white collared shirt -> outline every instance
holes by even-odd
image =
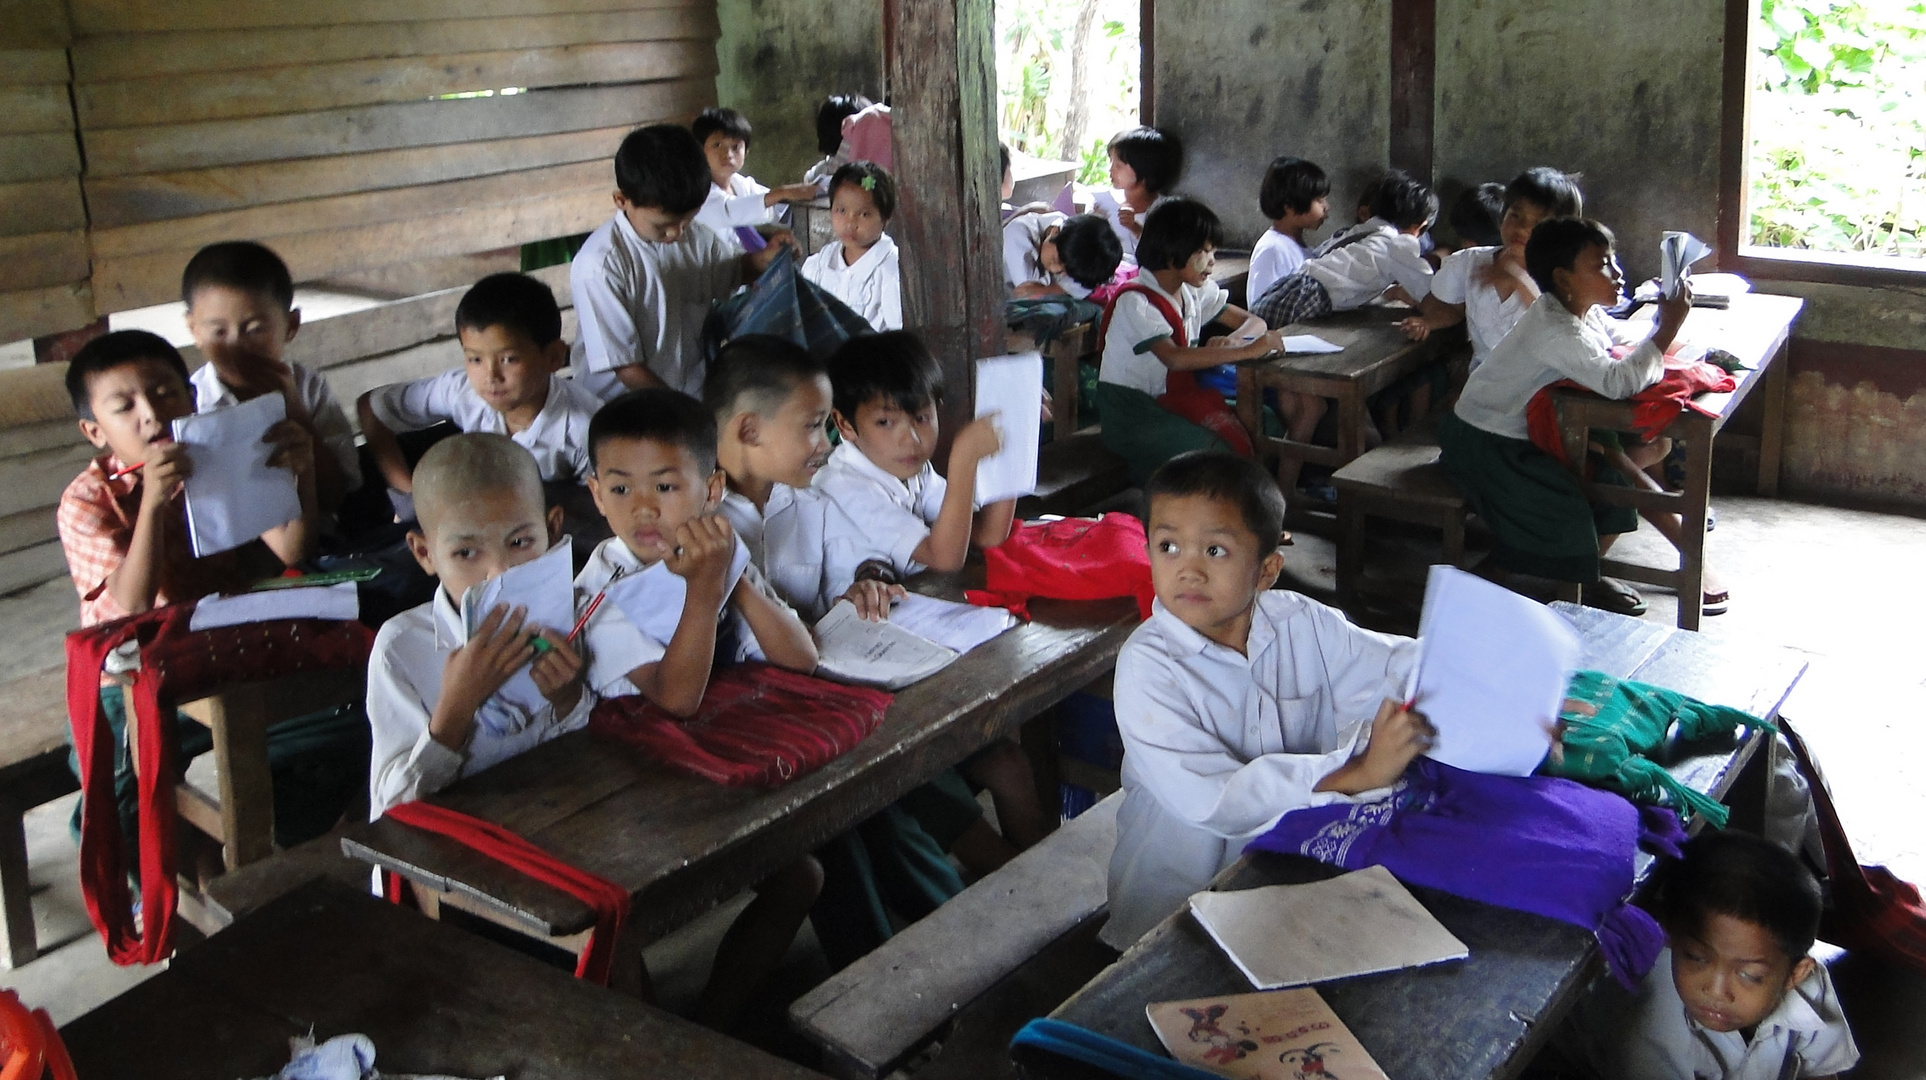
[[[352,491],[360,487],[362,481],[354,430],[325,377],[298,363],[288,362],[295,389],[311,418],[319,445],[317,451],[325,450],[335,458],[343,475],[345,490]],[[239,398],[220,381],[214,365],[210,361],[194,371],[189,379],[195,395],[197,413],[206,413],[239,403]]]
[[[1546,293],[1530,306],[1510,333],[1493,350],[1492,355],[1471,374],[1454,409],[1460,419],[1487,432],[1515,439],[1529,439],[1526,407],[1540,388],[1568,378],[1609,399],[1624,399],[1657,382],[1663,372],[1663,354],[1642,332],[1605,315],[1599,307],[1590,308],[1582,319],[1574,316],[1554,295]],[[1613,357],[1613,346],[1636,342],[1638,346],[1621,359]]]
[[[1327,241],[1325,253],[1311,256],[1302,269],[1325,287],[1335,311],[1353,310],[1375,299],[1394,283],[1402,285],[1415,301],[1430,293],[1432,269],[1422,256],[1422,243],[1417,237],[1404,234],[1380,219],[1375,218],[1340,235],[1339,239],[1367,230],[1366,238],[1336,246]]]
[[[428,723],[440,696],[447,656],[466,641],[458,610],[439,585],[431,601],[390,618],[378,631],[369,661],[366,707],[372,730],[370,781],[370,821],[379,818],[390,806],[413,801],[528,750],[563,733],[585,727],[596,698],[585,688],[573,710],[558,718],[547,702],[512,733],[502,734],[477,721],[465,748],[453,750],[432,739]]]
[[[612,698],[640,693],[628,677],[636,668],[662,660],[673,634],[655,635],[629,619],[615,602],[603,602],[591,616],[580,637],[587,653],[588,685],[601,697]],[[638,590],[648,608],[661,611],[662,623],[672,627],[680,618],[687,589],[663,560],[644,564],[618,536],[599,543],[574,581],[576,609],[584,610],[596,594],[608,586],[619,569],[625,580],[624,589]],[[726,593],[716,618],[732,620],[737,642],[732,661],[766,659],[745,618],[728,603],[736,587],[746,584],[776,598],[752,564]],[[739,552],[744,548],[742,538],[736,538]]]
[[[1123,647],[1115,668],[1114,701],[1124,752],[1117,844],[1109,867],[1109,920],[1100,937],[1115,948],[1126,948],[1185,902],[1290,810],[1336,802],[1360,801],[1383,793],[1374,791],[1355,797],[1312,789],[1367,744],[1371,722],[1385,697],[1396,695],[1417,654],[1412,641],[1353,626],[1340,611],[1293,592],[1270,590],[1258,595],[1245,655],[1209,640],[1158,603]]]
[[[733,240],[733,229],[764,224],[775,221],[775,208],[766,205],[764,198],[770,188],[739,172],[732,175],[728,187],[712,183],[709,193],[695,220],[722,235],[725,240]]]
[[[592,393],[556,373],[550,376],[546,401],[527,429],[510,434],[505,416],[488,405],[472,386],[464,369],[456,369],[426,378],[379,387],[369,395],[369,404],[377,419],[394,432],[417,431],[447,420],[465,432],[505,434],[534,455],[544,481],[580,480],[588,475],[588,424],[601,403]]]
[[[898,247],[887,233],[852,265],[845,263],[842,242],[833,240],[808,258],[800,269],[805,279],[827,290],[865,319],[878,331],[898,330],[903,326]]]
[[[853,583],[856,567],[867,557],[856,542],[861,532],[831,497],[813,488],[799,489],[775,483],[765,506],[759,511],[749,498],[733,490],[724,495],[720,508],[750,552],[751,564],[762,572],[779,597],[812,624],[820,619]]]
[[[1294,274],[1305,264],[1307,255],[1304,247],[1297,241],[1274,229],[1267,229],[1254,246],[1250,257],[1245,294],[1253,301],[1259,298],[1276,282]]]
[[[700,397],[705,367],[700,348],[701,329],[713,305],[732,294],[741,281],[741,252],[700,222],[691,222],[674,244],[641,240],[625,215],[619,212],[590,235],[571,264],[570,286],[578,319],[577,339],[570,355],[576,382],[606,402],[626,390],[613,369],[641,363],[669,387]]]
[[[1502,249],[1497,247],[1480,247],[1461,250],[1445,258],[1433,279],[1432,294],[1442,302],[1464,306],[1468,332],[1473,348],[1471,367],[1474,371],[1488,359],[1492,351],[1521,320],[1531,303],[1522,289],[1515,289],[1510,296],[1501,299],[1491,279],[1492,266]]]
[[[863,559],[874,557],[887,559],[899,574],[913,574],[924,567],[913,558],[916,548],[930,535],[930,526],[938,519],[947,490],[947,482],[927,461],[913,478],[903,481],[874,463],[856,445],[846,442],[838,446],[813,481],[812,487],[832,498],[856,531],[851,543]],[[836,595],[848,587],[846,581]]]
[[[1170,323],[1149,298],[1131,289],[1117,296],[1104,331],[1104,345],[1099,374],[1100,381],[1130,387],[1156,398],[1165,393],[1168,370],[1151,349],[1157,342],[1175,337]],[[1211,279],[1200,287],[1182,283],[1175,296],[1163,289],[1152,273],[1140,273],[1136,281],[1165,299],[1179,313],[1184,329],[1184,340],[1175,344],[1188,347],[1196,343],[1205,325],[1223,311],[1228,302],[1228,291]]]
[[[1075,298],[1087,298],[1091,291],[1065,273],[1055,273],[1045,269],[1040,260],[1045,235],[1050,229],[1060,227],[1067,219],[1065,214],[1055,211],[1024,214],[1011,218],[1003,225],[1003,252],[1006,286],[1011,288],[1032,283],[1058,289]]]

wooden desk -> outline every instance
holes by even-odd
[[[1791,327],[1805,303],[1800,298],[1748,294],[1733,297],[1730,309],[1693,308],[1677,338],[1681,341],[1730,352],[1750,369],[1737,373],[1738,387],[1731,393],[1701,395],[1696,401],[1715,415],[1708,416],[1687,408],[1662,434],[1686,445],[1685,484],[1680,493],[1586,484],[1589,496],[1599,502],[1680,515],[1685,543],[1676,571],[1605,558],[1600,565],[1606,575],[1673,588],[1678,593],[1678,627],[1697,631],[1702,617],[1705,530],[1713,443],[1742,402],[1759,389],[1764,395],[1764,422],[1757,444],[1759,452],[1758,493],[1769,498],[1777,495],[1789,363],[1786,359]],[[1581,480],[1591,429],[1626,431],[1634,429],[1632,405],[1577,391],[1555,391],[1553,397],[1568,461]],[[1649,307],[1640,313],[1648,320],[1655,314]]]
[[[34,960],[38,954],[23,817],[26,811],[76,790],[79,785],[67,763],[70,751],[70,728],[67,716],[65,666],[56,666],[0,684],[0,784],[0,911],[5,935],[0,936],[0,963],[12,969]]]
[[[1269,447],[1288,460],[1341,467],[1363,454],[1368,424],[1367,398],[1421,367],[1436,354],[1436,342],[1411,342],[1395,324],[1413,313],[1410,308],[1370,306],[1283,328],[1284,334],[1314,334],[1344,348],[1340,353],[1289,355],[1238,365],[1237,411],[1255,446]],[[1338,413],[1338,442],[1335,448],[1266,435],[1261,417],[1262,390],[1271,388],[1335,399]]]
[[[1390,1076],[1405,1080],[1514,1077],[1540,1048],[1599,966],[1599,947],[1589,932],[1555,920],[1453,897],[1435,890],[1412,888],[1414,895],[1471,950],[1468,961],[1321,984],[1318,991]],[[1678,689],[1697,697],[1772,718],[1805,669],[1805,662],[1788,650],[1738,647],[1608,613],[1561,604],[1555,607],[1578,627],[1586,645],[1581,665]],[[1143,1011],[1149,1002],[1251,992],[1249,983],[1186,910],[1166,920],[1051,1015],[1158,1053],[1162,1051]],[[1748,730],[1744,736],[1674,748],[1666,755],[1670,771],[1694,788],[1724,798],[1742,768],[1767,736]],[[1238,861],[1212,884],[1218,890],[1327,879],[1341,870],[1305,858],[1265,853]],[[1652,861],[1641,854],[1638,876],[1644,882]]]
[[[1080,370],[1083,358],[1094,343],[1094,324],[1084,323],[1058,334],[1047,349],[1039,349],[1034,338],[1027,330],[1006,329],[1005,350],[1009,355],[1039,350],[1044,359],[1051,389],[1051,441],[1073,434],[1081,429],[1079,414]]]
[[[824,196],[807,202],[789,204],[789,226],[795,234],[801,257],[805,258],[828,244],[834,238],[830,218],[830,200]]]
[[[1108,670],[1138,621],[1134,600],[1076,603],[1039,600],[1032,604],[1034,619],[969,652],[947,669],[898,693],[880,728],[849,754],[778,789],[727,788],[670,770],[628,746],[573,732],[442,791],[428,800],[505,826],[566,861],[622,885],[636,898],[624,949],[664,934],[853,826]],[[386,820],[350,829],[343,840],[347,853],[404,875],[429,902],[447,903],[571,949],[594,921],[589,907],[450,840]],[[961,577],[925,575],[915,583],[920,590],[960,600]]]
[[[61,1029],[79,1075],[92,1079],[191,1080],[272,1075],[289,1061],[288,1038],[313,1032],[317,1040],[348,1033],[366,1034],[374,1043],[381,1071],[480,1077],[507,1075],[522,1080],[763,1077],[797,1080],[818,1075],[627,997],[574,979],[565,972],[336,884],[317,882],[303,887],[172,960],[167,970]]]

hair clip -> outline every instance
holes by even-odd
[[[875,190],[876,182],[874,175],[865,175],[861,181],[861,186],[865,191],[872,192]]]

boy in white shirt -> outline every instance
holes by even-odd
[[[1095,214],[1068,216],[1056,210],[1013,215],[1003,226],[1003,246],[1006,284],[1015,298],[1022,299],[1062,295],[1083,299],[1112,278],[1122,258],[1122,247],[1105,219]]]
[[[800,268],[804,278],[830,292],[879,331],[898,330],[903,325],[898,247],[885,230],[897,204],[893,179],[880,165],[864,160],[840,166],[830,180],[829,192],[834,240],[809,257]]]
[[[1260,209],[1272,224],[1252,249],[1245,292],[1248,298],[1260,297],[1276,282],[1297,272],[1306,261],[1305,233],[1322,227],[1328,217],[1329,178],[1318,165],[1300,158],[1281,156],[1271,161],[1259,190]]]
[[[776,222],[778,205],[813,199],[817,193],[814,183],[787,185],[773,190],[741,172],[753,132],[749,121],[734,109],[714,107],[702,111],[691,124],[691,132],[701,144],[712,180],[708,196],[695,221],[712,229],[729,242],[742,246],[734,230]]]
[[[1280,327],[1359,307],[1378,298],[1392,286],[1400,286],[1411,302],[1420,302],[1429,292],[1432,269],[1423,256],[1419,238],[1437,216],[1438,199],[1426,184],[1408,177],[1380,184],[1372,205],[1372,218],[1328,242],[1293,275],[1279,280],[1262,293],[1253,292],[1250,308],[1270,326]]]
[[[1278,548],[1285,503],[1274,480],[1255,461],[1209,450],[1172,458],[1147,483],[1149,555],[1157,600],[1151,617],[1127,640],[1116,665],[1114,698],[1124,748],[1122,805],[1109,877],[1110,916],[1100,938],[1117,949],[1127,948],[1239,856],[1244,846],[1291,809],[1375,797],[1391,786],[1435,734],[1422,716],[1397,707],[1395,697],[1416,655],[1411,641],[1356,628],[1340,612],[1296,593],[1271,590],[1284,562]]]
[[[500,273],[483,278],[462,297],[454,318],[464,357],[463,368],[405,383],[392,384],[367,391],[356,404],[370,453],[390,488],[404,495],[412,491],[412,477],[395,433],[421,430],[448,421],[464,431],[505,434],[534,456],[544,484],[580,482],[586,477],[588,424],[601,401],[559,372],[567,363],[568,347],[561,337],[562,317],[551,290],[543,282],[519,273]]]
[[[544,512],[540,476],[528,451],[502,435],[474,433],[442,439],[423,456],[413,475],[419,526],[406,537],[410,550],[425,571],[441,580],[431,601],[387,620],[377,634],[369,664],[367,710],[373,733],[369,795],[372,821],[393,805],[413,801],[586,723],[595,698],[583,688],[581,656],[563,639],[569,628],[527,625],[524,610],[499,607],[489,612],[472,636],[465,633],[459,608],[461,596],[473,586],[543,555],[559,537],[560,508]],[[533,715],[505,702],[484,719],[481,709],[524,664],[546,701]],[[541,652],[532,643],[537,635],[548,644]]]
[[[578,382],[603,401],[627,389],[662,386],[699,394],[702,381],[701,329],[711,307],[762,272],[780,248],[794,242],[792,236],[779,232],[763,250],[748,255],[696,220],[713,182],[700,142],[685,128],[664,124],[637,129],[626,137],[615,155],[615,216],[591,234],[572,262],[570,278],[579,334],[570,358]]]

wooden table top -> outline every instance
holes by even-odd
[[[623,995],[574,979],[561,970],[337,884],[314,881],[170,961],[169,969],[60,1029],[80,1076],[91,1079],[204,1080],[273,1075],[288,1062],[290,1036],[359,1033],[373,1039],[381,1071],[542,1080],[759,1077],[799,1079],[818,1075]]]
[[[1599,952],[1593,935],[1570,924],[1414,887],[1410,891],[1471,950],[1468,961],[1320,984],[1318,991],[1391,1077],[1415,1080],[1515,1075],[1538,1049],[1594,971]],[[1805,669],[1805,662],[1789,650],[1724,645],[1689,632],[1572,605],[1553,605],[1579,628],[1584,644],[1583,667],[1665,686],[1704,700],[1772,718]],[[1160,1054],[1162,1049],[1144,1014],[1150,1002],[1251,992],[1252,986],[1192,916],[1185,911],[1169,918],[1051,1015]],[[1763,737],[1751,734],[1669,749],[1667,768],[1695,789],[1723,795]],[[1310,859],[1265,853],[1241,861],[1222,874],[1213,888],[1236,889],[1320,880],[1343,872]],[[1641,854],[1638,875],[1643,882],[1652,860]]]
[[[1361,394],[1375,393],[1404,373],[1415,357],[1435,349],[1433,341],[1413,342],[1396,325],[1416,312],[1408,307],[1372,305],[1280,328],[1285,335],[1313,334],[1343,348],[1340,353],[1292,354],[1240,364],[1256,371],[1260,379],[1308,378],[1357,384]]]
[[[775,789],[727,788],[668,769],[630,747],[583,732],[571,733],[430,796],[429,801],[505,826],[569,863],[618,883],[636,897],[630,925],[651,939],[679,925],[851,827],[1108,670],[1138,621],[1134,600],[1093,602],[1033,601],[1033,618],[969,652],[943,671],[898,693],[878,731],[835,762]],[[593,926],[593,913],[579,901],[444,838],[386,820],[350,829],[342,842],[347,853],[442,891],[452,890],[537,934],[568,935]],[[958,576],[923,575],[913,583],[919,590],[957,600],[964,581]]]

